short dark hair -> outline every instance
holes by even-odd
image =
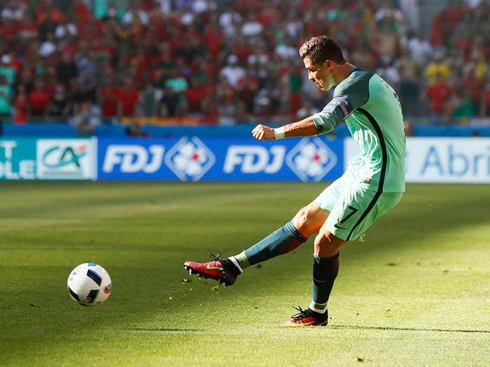
[[[327,60],[330,60],[340,65],[345,63],[346,61],[343,56],[342,51],[338,43],[333,39],[327,36],[319,36],[313,37],[304,43],[299,50],[299,54],[302,59],[309,58],[313,64],[321,64]]]

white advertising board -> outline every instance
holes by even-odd
[[[39,139],[37,142],[37,177],[40,179],[80,180],[89,179],[95,179],[95,157],[96,151],[94,139]]]
[[[406,164],[406,182],[421,183],[490,183],[490,138],[420,138],[412,137],[407,139]],[[353,139],[349,138],[345,140],[344,160],[346,167],[350,158],[360,152]]]

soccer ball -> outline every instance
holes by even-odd
[[[107,300],[111,293],[112,289],[112,285],[110,276],[104,268],[94,263],[83,263],[85,264],[78,265],[69,275],[67,283],[68,291],[72,299],[84,306],[91,306],[99,304]]]

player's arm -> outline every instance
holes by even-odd
[[[318,130],[311,116],[300,121],[288,124],[283,126],[279,128],[274,129],[265,125],[258,124],[252,131],[253,137],[259,140],[275,140],[287,137],[300,137],[313,136],[318,135]]]
[[[353,107],[346,97],[336,97],[320,112],[313,115],[300,121],[285,125],[279,128],[274,129],[264,125],[258,125],[253,129],[252,134],[257,140],[275,140],[283,138],[296,137],[305,137],[314,136],[326,133],[334,129],[339,123],[345,119],[352,113]]]

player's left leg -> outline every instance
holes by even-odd
[[[328,321],[327,303],[339,270],[339,248],[350,240],[356,239],[363,233],[380,217],[396,206],[402,197],[402,193],[382,193],[366,190],[354,183],[345,190],[336,202],[331,212],[315,239],[314,245],[313,288],[312,301],[307,309],[294,316],[283,325],[286,326],[303,326],[326,325]],[[327,202],[320,197],[320,204]]]
[[[328,324],[328,314],[327,305],[330,294],[339,271],[339,248],[348,242],[334,235],[323,225],[314,242],[313,284],[312,291],[312,301],[306,310],[299,309],[299,313],[293,316],[282,325],[285,326],[291,326],[295,327],[302,326],[323,326]]]

